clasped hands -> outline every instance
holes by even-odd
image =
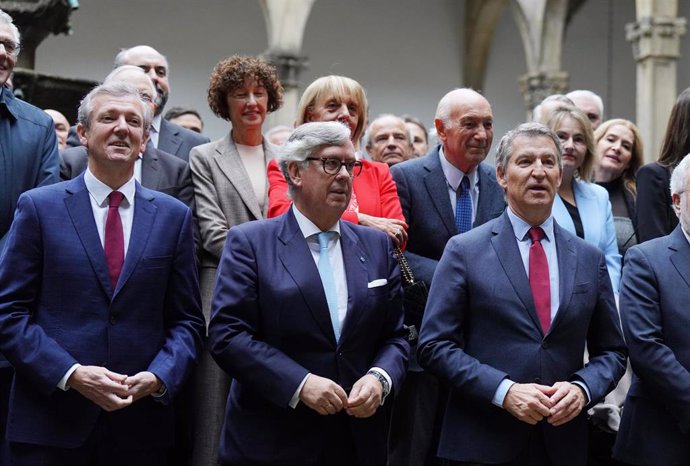
[[[99,366],[79,366],[70,376],[67,382],[68,386],[96,404],[106,411],[113,411],[124,408],[142,398],[158,391],[161,387],[162,383],[153,373],[144,371],[131,376],[116,373]]]
[[[330,379],[318,376],[314,374],[309,374],[299,394],[299,399],[310,408],[322,415],[328,415],[335,414],[344,409],[348,415],[359,418],[367,418],[374,414],[381,403],[383,388],[377,378],[372,375],[363,375],[353,386],[349,396],[340,386]]]
[[[533,425],[544,419],[553,426],[559,426],[568,422],[577,416],[586,405],[587,401],[582,388],[569,382],[558,382],[551,386],[536,384],[513,384],[507,393],[502,406],[515,417],[522,421]]]

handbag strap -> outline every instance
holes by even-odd
[[[407,260],[404,256],[400,248],[396,247],[394,250],[394,253],[399,263],[403,280],[407,285],[412,285],[415,283],[415,279],[411,269]]]

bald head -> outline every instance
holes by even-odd
[[[491,107],[487,99],[474,90],[466,88],[453,90],[445,95],[438,104],[434,123],[437,131],[438,137],[442,144],[445,158],[457,168],[467,173],[473,169],[486,158],[491,147],[493,136],[493,116]]]
[[[169,97],[170,88],[169,81],[169,69],[167,59],[155,49],[146,45],[139,45],[130,48],[121,50],[115,58],[115,69],[124,65],[131,65],[141,68],[148,76],[154,84],[156,91],[156,115],[161,113]]]
[[[64,150],[66,146],[66,143],[70,125],[66,117],[60,112],[56,110],[50,109],[46,109],[45,112],[51,117],[53,121],[56,134],[58,141],[58,146],[59,150]]]
[[[385,163],[390,166],[409,159],[412,155],[412,146],[409,131],[403,119],[394,115],[386,114],[376,118],[371,124],[368,131],[369,136],[366,149],[373,160]]]

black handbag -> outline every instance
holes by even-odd
[[[409,327],[411,337],[414,333],[415,338],[421,324],[428,296],[428,289],[424,281],[416,281],[408,262],[399,248],[395,248],[394,252],[398,260],[400,266],[403,290],[404,323]]]

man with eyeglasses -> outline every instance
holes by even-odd
[[[11,17],[0,9],[0,253],[3,248],[7,233],[13,220],[14,212],[20,193],[35,187],[59,182],[59,159],[57,141],[52,119],[40,109],[16,98],[7,84],[15,66],[20,50],[20,34]],[[0,464],[7,464],[5,436],[8,397],[13,370],[0,353]]]
[[[293,205],[285,214],[272,219],[245,223],[229,230],[220,264],[209,329],[209,349],[221,368],[233,376],[220,448],[220,464],[386,465],[387,416],[382,406],[388,394],[399,389],[405,373],[409,347],[404,332],[399,270],[390,239],[380,231],[339,220],[350,199],[353,179],[361,169],[347,127],[336,122],[315,122],[298,126],[284,146],[278,162],[288,183]]]

